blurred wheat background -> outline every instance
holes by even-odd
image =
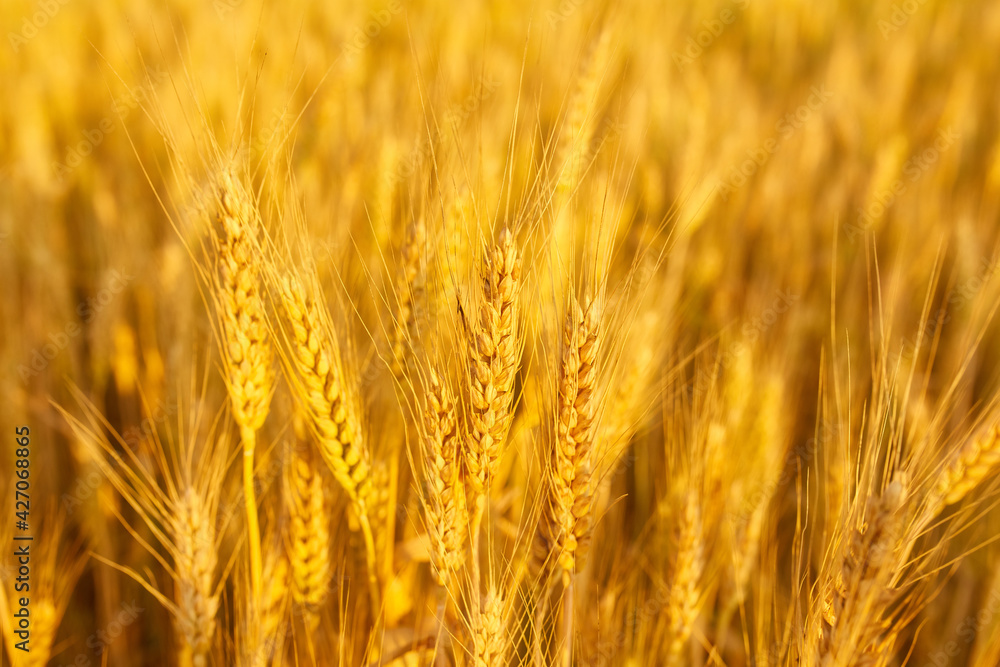
[[[0,260],[1,512],[3,665],[650,665],[807,666],[1000,665],[1000,332],[996,318],[1000,229],[1000,4],[982,1],[605,3],[594,0],[488,3],[213,0],[5,0],[0,11]],[[31,427],[31,652],[16,648],[15,428]]]

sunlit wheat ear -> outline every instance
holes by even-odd
[[[274,384],[273,354],[260,291],[260,260],[256,245],[261,227],[255,204],[239,180],[228,171],[219,178],[217,214],[217,248],[219,267],[219,281],[216,295],[221,317],[222,342],[228,375],[228,387],[235,421],[243,430],[258,431],[267,417]]]
[[[424,504],[427,527],[431,542],[431,565],[436,580],[442,586],[447,587],[452,576],[460,570],[464,561],[465,534],[468,530],[468,516],[463,487],[460,481],[459,436],[454,399],[435,371],[431,370],[429,374],[423,422],[424,451],[427,489]]]
[[[261,264],[256,245],[261,223],[255,204],[245,188],[233,174],[227,171],[220,176],[218,186],[217,231],[217,257],[220,268],[216,296],[221,322],[222,348],[228,374],[227,383],[235,420],[239,426],[243,450],[243,484],[246,508],[253,591],[260,593],[261,564],[260,539],[254,483],[254,454],[256,446],[256,434],[266,419],[274,386],[273,352],[266,322],[259,280]]]
[[[501,593],[495,590],[490,590],[485,597],[482,604],[482,611],[475,616],[472,622],[473,626],[473,637],[474,663],[475,667],[492,667],[496,665],[505,665],[508,651],[508,643],[506,634],[504,612],[504,603]]]
[[[907,487],[905,478],[900,477],[893,481],[876,501],[866,506],[864,520],[850,531],[841,549],[839,562],[824,584],[821,608],[814,608],[814,614],[819,614],[819,632],[814,654],[815,660],[806,664],[824,665],[833,664],[839,665],[860,664],[865,653],[871,654],[882,649],[879,643],[883,628],[881,615],[894,598],[889,582],[896,565],[894,556],[899,546],[901,533],[900,510],[906,501]]]
[[[698,494],[690,491],[685,497],[679,523],[677,549],[667,613],[670,632],[670,641],[668,650],[669,664],[680,664],[682,654],[694,627],[698,613],[698,603],[700,592],[700,582],[705,564],[702,520]]]
[[[337,482],[346,492],[354,507],[364,539],[373,606],[379,606],[376,546],[368,511],[372,501],[372,472],[369,452],[364,442],[352,394],[346,389],[337,341],[314,296],[308,295],[300,280],[287,275],[279,282],[279,295],[286,323],[289,328],[290,362],[294,376],[295,397],[308,418],[321,455]]]
[[[471,430],[465,462],[469,473],[467,479],[472,496],[478,505],[502,454],[512,414],[514,383],[522,351],[518,315],[518,303],[521,284],[521,262],[514,236],[505,228],[500,234],[498,242],[491,250],[483,268],[482,302],[468,342],[468,363],[470,378],[470,414]]]
[[[262,667],[279,664],[275,657],[280,656],[287,632],[288,622],[287,618],[290,580],[289,561],[283,549],[278,548],[266,549],[264,555],[263,584],[260,598],[251,601],[248,606],[251,615],[246,646],[249,655],[245,663],[253,667]]]
[[[540,529],[535,544],[536,564],[551,558],[562,572],[564,579],[576,571],[579,561],[585,554],[591,531],[593,444],[599,396],[597,384],[600,343],[599,314],[595,305],[589,305],[585,310],[573,299],[564,325],[557,402],[557,418]]]
[[[309,631],[315,630],[319,621],[319,612],[326,598],[331,574],[329,529],[332,521],[327,510],[323,479],[314,456],[303,425],[296,418],[296,432],[298,444],[290,454],[286,479],[286,502],[289,510],[288,549],[291,572],[292,593],[294,600],[303,610],[303,618]]]
[[[320,452],[338,482],[357,506],[364,510],[371,495],[371,472],[370,457],[362,437],[354,406],[346,390],[336,342],[326,327],[315,299],[307,295],[303,286],[296,278],[288,277],[282,282],[280,297],[286,319],[291,331],[291,354],[296,378],[301,386],[296,396],[302,402],[316,436]]]
[[[1000,425],[995,425],[983,435],[969,442],[953,459],[938,479],[937,485],[931,495],[929,505],[935,513],[946,506],[960,502],[964,497],[1000,465]]]
[[[178,611],[175,617],[175,624],[182,643],[180,651],[182,665],[202,667],[208,664],[209,655],[214,643],[216,615],[219,605],[215,582],[215,571],[218,559],[214,521],[208,509],[203,506],[203,499],[191,489],[186,489],[176,505],[176,513],[171,519],[171,534],[174,542],[175,590],[175,601]]]

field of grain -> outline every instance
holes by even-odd
[[[0,666],[460,666],[997,667],[1000,663],[1000,184],[1000,2],[721,0],[660,3],[581,0],[447,3],[436,0],[105,0],[5,0],[0,7],[0,434]]]

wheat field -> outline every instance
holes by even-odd
[[[578,0],[448,3],[431,0],[105,0],[5,0],[0,9],[0,319],[0,492],[0,664],[121,667],[152,665],[542,666],[931,667],[1000,665],[1000,179],[1000,4],[981,0],[625,2]]]

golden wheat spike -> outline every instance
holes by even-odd
[[[506,664],[506,656],[508,649],[505,627],[503,597],[499,591],[491,589],[486,595],[482,603],[482,609],[477,615],[473,623],[474,627],[473,638],[475,667],[489,667]]]
[[[305,427],[297,417],[295,423],[297,445],[290,453],[286,477],[286,501],[289,509],[288,548],[288,557],[291,573],[291,590],[294,601],[303,609],[303,617],[308,631],[314,631],[319,622],[318,613],[326,598],[331,575],[329,528],[332,520],[328,514],[322,474],[315,466],[311,445],[306,436]]]
[[[894,598],[891,578],[898,564],[896,556],[900,549],[902,533],[899,514],[907,499],[906,479],[898,476],[875,501],[867,504],[861,524],[851,529],[843,546],[837,567],[828,578],[818,605],[813,611],[819,621],[813,623],[819,628],[818,643],[811,645],[813,665],[845,665],[862,664],[881,648],[881,636],[883,632],[882,615]]]
[[[431,561],[433,573],[439,585],[447,587],[451,576],[458,572],[464,560],[465,534],[468,528],[468,514],[460,478],[459,435],[454,400],[448,388],[432,368],[429,374],[425,408],[423,420],[427,479],[427,497],[424,505],[428,531],[431,541]]]
[[[286,278],[281,287],[281,300],[292,335],[292,359],[297,378],[302,386],[301,395],[322,455],[337,481],[359,507],[364,508],[370,495],[370,457],[364,443],[354,408],[346,393],[339,356],[334,347],[335,343],[325,328],[318,306],[313,298],[308,297],[300,282],[293,278]]]
[[[598,404],[597,361],[600,343],[599,318],[596,306],[592,304],[584,310],[573,298],[563,331],[562,354],[558,388],[557,419],[543,518],[536,543],[536,561],[553,560],[566,577],[576,571],[579,557],[584,556],[590,534],[591,508],[593,493],[591,482],[594,430]]]
[[[280,656],[286,635],[288,602],[290,590],[290,571],[289,560],[282,548],[270,548],[264,552],[264,585],[260,597],[250,601],[250,611],[251,615],[246,648],[249,654],[245,664],[255,667],[262,667],[281,664],[281,660],[273,658]]]
[[[346,388],[339,353],[333,333],[327,326],[315,299],[308,295],[298,279],[287,275],[279,284],[279,295],[287,323],[290,327],[291,362],[297,383],[296,398],[307,415],[322,456],[338,484],[344,489],[354,506],[365,542],[373,606],[378,607],[377,552],[368,510],[372,502],[372,471],[369,452],[364,442],[355,407]]]
[[[471,383],[471,431],[466,459],[471,489],[477,499],[483,494],[502,452],[511,418],[514,382],[522,350],[518,332],[518,300],[520,288],[521,262],[512,232],[504,228],[486,263],[483,279],[483,299],[468,348]]]
[[[410,336],[414,325],[414,309],[422,254],[425,250],[426,242],[426,227],[421,216],[415,220],[409,229],[406,242],[401,250],[401,262],[396,281],[397,312],[392,340],[392,354],[391,371],[397,379],[401,377],[405,368]]]
[[[243,451],[243,483],[247,517],[252,583],[256,595],[260,594],[262,572],[259,528],[254,483],[254,456],[256,445],[256,434],[266,419],[274,386],[273,353],[260,292],[259,269],[260,264],[255,245],[260,223],[254,202],[238,179],[228,170],[220,176],[218,187],[218,207],[216,216],[219,229],[217,250],[220,270],[216,296],[220,308],[223,354],[228,372],[227,385],[235,419],[240,428]]]
[[[176,578],[175,601],[178,611],[175,617],[175,624],[182,642],[180,653],[181,664],[196,667],[207,666],[215,638],[215,619],[219,604],[215,581],[217,558],[215,527],[208,508],[203,506],[202,498],[191,489],[187,489],[176,504],[176,516],[172,518],[171,532],[173,537]]]
[[[689,491],[685,498],[679,524],[677,552],[667,612],[670,632],[670,642],[668,648],[669,664],[680,664],[682,652],[689,639],[697,618],[701,576],[704,568],[704,549],[702,520],[698,494]]]
[[[960,502],[966,495],[989,475],[1000,463],[1000,425],[995,425],[982,436],[973,440],[964,446],[940,477],[934,492],[934,497],[942,507]]]

